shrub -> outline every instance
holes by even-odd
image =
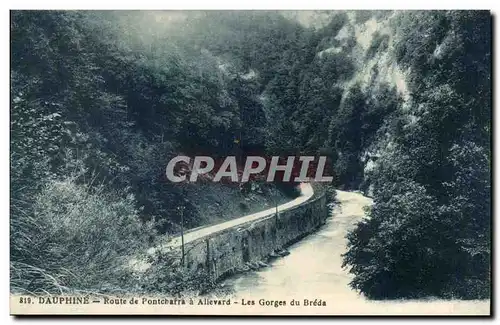
[[[103,186],[93,186],[82,184],[77,184],[74,179],[68,178],[61,181],[50,181],[35,198],[32,213],[18,213],[11,216],[11,292],[46,293],[73,292],[84,289],[89,291],[114,292],[132,284],[132,275],[126,268],[126,260],[129,256],[146,250],[150,238],[155,234],[151,223],[144,223],[140,221],[133,196],[124,192],[111,192]]]
[[[240,210],[245,212],[249,210],[248,204],[244,201],[240,201],[239,204],[239,208],[242,209]]]
[[[368,217],[358,224],[357,228],[348,235],[348,251],[344,256],[344,266],[351,264],[350,272],[356,275],[350,286],[364,293],[367,297],[376,299],[409,297],[413,298],[429,295],[437,295],[449,274],[453,272],[447,263],[447,256],[454,253],[452,244],[443,232],[445,225],[443,225],[435,208],[436,203],[425,191],[422,186],[410,181],[406,181],[398,184],[389,184],[383,189],[391,199],[384,201],[377,201],[368,213]]]
[[[191,293],[198,294],[205,294],[212,291],[216,288],[216,283],[213,278],[207,270],[201,269],[192,274],[186,272],[180,263],[180,254],[176,254],[171,252],[155,256],[151,267],[142,275],[139,284],[142,291],[146,292],[150,295],[163,294],[178,296]]]

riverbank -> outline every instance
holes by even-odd
[[[337,198],[339,204],[328,219],[325,225],[317,232],[305,238],[289,248],[290,254],[271,263],[270,267],[257,272],[252,272],[230,278],[223,284],[233,289],[232,299],[258,300],[264,298],[277,300],[284,299],[289,300],[320,299],[326,302],[326,306],[300,308],[288,306],[272,311],[275,313],[349,315],[489,315],[490,304],[489,300],[476,301],[442,300],[435,299],[421,300],[373,301],[368,299],[354,291],[348,285],[352,278],[346,269],[342,269],[342,259],[341,254],[346,251],[346,241],[345,236],[364,215],[364,207],[372,204],[372,200],[358,193],[337,191]],[[265,312],[266,307],[257,305],[252,308],[255,313]]]

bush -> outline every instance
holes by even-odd
[[[132,284],[132,275],[126,268],[126,258],[146,250],[154,231],[151,223],[142,223],[134,206],[135,200],[131,194],[111,192],[103,186],[92,187],[88,185],[77,184],[74,179],[68,178],[62,181],[50,181],[35,198],[32,213],[19,213],[11,216],[11,292],[26,292],[35,294],[73,292],[80,290],[107,292],[114,292]]]
[[[335,203],[337,202],[337,198],[336,195],[337,195],[335,186],[332,185],[332,184],[328,184],[324,186],[324,191],[326,192],[327,202],[328,203]]]
[[[431,296],[445,298],[478,299],[488,298],[489,292],[489,251],[478,245],[482,230],[477,230],[460,222],[458,213],[452,214],[447,206],[439,206],[436,199],[428,194],[424,187],[410,180],[402,180],[398,183],[388,183],[377,191],[374,204],[366,216],[348,236],[348,251],[344,256],[343,267],[350,265],[350,270],[355,276],[350,285],[372,299],[419,298]],[[476,234],[476,238],[470,237],[472,233]]]
[[[154,257],[151,266],[141,277],[139,282],[142,291],[150,295],[162,294],[165,295],[179,296],[182,294],[205,294],[212,291],[216,288],[216,283],[213,278],[207,270],[199,270],[193,274],[188,273],[180,264],[180,255],[173,252],[168,252]]]
[[[344,267],[348,264],[352,265],[350,272],[355,274],[355,277],[350,286],[364,293],[367,297],[376,299],[393,298],[414,298],[430,295],[438,295],[441,291],[444,283],[455,270],[450,269],[449,256],[456,253],[453,244],[443,231],[446,227],[439,218],[435,200],[427,194],[424,188],[411,181],[407,181],[397,184],[389,184],[383,189],[390,198],[386,201],[376,201],[367,218],[360,222],[355,230],[348,235],[348,246],[349,250],[344,256]]]
[[[239,208],[242,209],[240,210],[245,212],[249,210],[248,204],[246,202],[242,201],[239,202]]]

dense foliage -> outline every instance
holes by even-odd
[[[65,287],[119,290],[119,286],[142,287],[126,270],[101,276],[113,265],[123,263],[123,257],[141,251],[155,240],[156,232],[173,233],[179,229],[178,205],[184,205],[186,227],[195,227],[208,222],[194,203],[185,201],[188,185],[175,186],[164,180],[165,163],[177,154],[222,156],[235,155],[240,159],[249,154],[286,155],[328,155],[328,172],[335,174],[335,187],[364,190],[374,198],[374,206],[349,237],[349,247],[344,262],[355,276],[351,286],[372,298],[436,296],[472,298],[488,296],[490,248],[490,169],[491,155],[490,18],[488,12],[366,12],[354,14],[333,12],[321,27],[309,27],[279,12],[197,12],[165,15],[158,12],[47,12],[15,11],[11,14],[11,237],[13,285],[18,290],[58,291]],[[155,274],[146,274],[148,290],[161,282],[164,291],[177,291],[188,283],[169,263],[163,264],[162,279],[154,279]],[[388,22],[389,27],[372,33],[368,46],[362,47],[358,28],[378,20]],[[76,260],[89,258],[86,283],[73,276]],[[398,82],[387,78],[389,68],[402,70],[407,93],[403,95]],[[87,236],[102,236],[94,230],[112,224],[104,233],[110,242],[94,243]],[[218,190],[202,188],[196,195],[210,195]],[[79,245],[64,247],[70,238]],[[110,260],[109,265],[102,264],[103,255]],[[35,243],[39,250],[27,249]]]
[[[156,232],[176,232],[179,228],[178,206],[185,205],[184,227],[198,227],[206,221],[198,213],[194,205],[184,200],[187,186],[175,186],[165,181],[164,170],[169,159],[178,154],[209,154],[217,156],[240,153],[241,149],[234,141],[242,129],[242,121],[259,122],[240,112],[251,99],[244,100],[245,88],[236,80],[230,80],[221,75],[212,56],[206,53],[196,53],[188,46],[179,45],[160,34],[142,36],[140,26],[147,18],[141,13],[30,11],[14,11],[11,18],[11,264],[14,290],[58,292],[61,288],[105,290],[116,289],[120,277],[108,270],[118,264],[126,265],[126,258],[144,251],[154,240]],[[101,264],[103,256],[108,258],[108,265]],[[122,266],[116,272],[128,273]],[[78,280],[77,272],[86,282]]]
[[[355,276],[352,286],[370,297],[379,298],[434,296],[468,298],[484,298],[489,296],[491,247],[490,227],[491,221],[490,146],[491,114],[490,38],[491,34],[490,15],[486,12],[437,12],[433,13],[403,13],[397,22],[398,36],[395,46],[395,54],[399,64],[410,70],[409,81],[411,97],[407,103],[406,114],[410,119],[394,130],[390,148],[382,156],[373,176],[374,184],[374,205],[368,215],[349,236],[349,250],[345,256],[345,264],[350,265]]]

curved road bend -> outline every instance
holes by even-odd
[[[276,207],[275,207],[252,214],[240,217],[229,221],[206,227],[193,231],[184,234],[184,242],[185,244],[190,242],[207,236],[214,233],[252,221],[256,221],[264,218],[273,216],[276,211]],[[309,183],[301,183],[300,186],[301,195],[293,200],[278,206],[278,212],[287,210],[308,201],[313,195],[314,191],[312,187]],[[155,252],[174,247],[179,247],[181,244],[181,236],[174,238],[162,245],[148,249],[148,254],[154,254]]]

